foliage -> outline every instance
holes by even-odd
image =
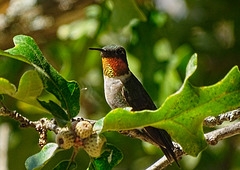
[[[101,169],[108,170],[112,169],[113,168],[120,163],[123,157],[122,153],[119,149],[114,146],[110,144],[107,144],[105,148],[105,150],[100,157],[96,158],[92,158],[89,168],[89,170]]]
[[[44,165],[49,158],[52,157],[52,156],[58,147],[58,145],[54,143],[48,143],[48,144],[44,146],[40,152],[30,157],[26,160],[25,165],[28,170],[33,170],[31,169],[37,168]]]
[[[38,107],[42,109],[45,109],[38,103],[37,98],[41,93],[43,89],[43,85],[41,80],[38,75],[36,71],[32,70],[28,70],[30,71],[25,72],[21,78],[19,83],[18,90],[16,90],[16,88],[14,84],[12,84],[7,80],[3,78],[0,78],[0,94],[6,94],[16,99]]]
[[[187,66],[185,80],[180,90],[173,95],[169,97],[159,109],[155,111],[145,111],[133,112],[122,109],[117,109],[110,112],[103,121],[102,127],[102,131],[107,131],[112,130],[117,131],[121,130],[134,129],[147,126],[151,126],[167,130],[170,134],[183,148],[186,153],[195,156],[207,146],[203,135],[202,122],[205,117],[210,116],[216,116],[220,113],[235,109],[240,106],[239,98],[239,94],[240,75],[237,67],[233,68],[227,76],[221,81],[214,85],[206,87],[195,87],[188,81],[197,68],[197,55],[194,53]],[[18,92],[13,84],[9,83],[6,79],[1,78],[1,94],[7,94],[30,104],[38,106],[37,99],[43,89],[42,82],[46,82],[44,87],[48,91],[53,93],[60,101],[65,102],[62,106],[65,110],[67,105],[75,106],[71,104],[71,100],[66,100],[70,95],[64,91],[68,92],[69,88],[65,88],[67,83],[47,62],[34,42],[30,37],[24,36],[17,36],[14,38],[16,47],[6,51],[12,54],[27,56],[28,61],[34,65],[42,80],[40,79],[35,71],[29,71],[24,74],[20,80]],[[90,169],[102,168],[103,169],[110,169],[117,165],[121,159],[120,151],[116,150],[113,146],[109,145],[106,150],[110,149],[110,151],[105,151],[100,158],[94,159],[90,165]],[[50,144],[43,148],[40,153],[29,158],[26,162],[27,169],[32,169],[43,165],[52,155],[56,149],[56,145]],[[52,101],[48,103],[44,102],[38,100],[40,104],[51,112],[58,122],[59,125],[63,126],[68,123],[68,118],[62,108]],[[74,164],[63,162],[60,166],[74,167]],[[109,162],[108,157],[112,155],[113,163]],[[76,88],[73,88],[71,95],[74,96]],[[75,105],[80,101],[75,100]],[[71,113],[69,117],[74,117]],[[187,136],[182,136],[182,134],[187,134]],[[58,91],[54,91],[56,87]],[[96,125],[99,129],[99,124]]]
[[[167,130],[170,134],[183,148],[186,153],[193,156],[197,156],[201,151],[207,147],[202,126],[202,123],[205,118],[209,116],[216,116],[227,111],[237,109],[240,105],[239,97],[240,97],[239,89],[240,79],[240,73],[237,67],[233,68],[224,79],[212,86],[198,87],[193,86],[189,81],[189,79],[196,70],[197,66],[197,57],[195,53],[187,65],[185,81],[179,91],[167,98],[167,99],[159,109],[155,111],[147,111],[133,112],[123,109],[112,110],[105,118],[103,122],[103,131],[115,130],[116,131],[131,129],[135,129],[141,127],[151,126]]]
[[[65,126],[66,122],[78,114],[80,108],[79,103],[80,92],[78,83],[74,81],[66,81],[46,60],[32,38],[23,35],[19,35],[14,37],[15,47],[6,51],[12,55],[20,56],[24,56],[28,62],[32,64],[36,69],[39,75],[42,80],[44,87],[47,91],[55,95],[60,102],[62,107],[66,109],[67,113],[60,107],[52,101],[49,102],[39,101],[40,104],[54,115],[60,126]],[[33,81],[31,78],[29,81]],[[23,88],[27,88],[25,85]],[[15,57],[18,59],[20,58]]]
[[[127,49],[129,65],[134,74],[143,82],[144,86],[159,107],[169,95],[177,91],[181,86],[185,73],[186,66],[192,53],[197,51],[199,58],[198,69],[190,78],[192,89],[199,88],[193,85],[201,86],[213,84],[222,78],[232,67],[240,62],[239,53],[239,28],[239,11],[237,2],[230,3],[225,0],[216,2],[196,1],[181,1],[186,8],[177,13],[177,10],[163,8],[156,2],[146,1],[142,2],[126,1],[122,5],[117,5],[120,1],[105,0],[98,5],[90,5],[85,12],[85,18],[68,25],[61,26],[58,31],[57,40],[49,41],[41,44],[40,48],[51,63],[64,79],[77,80],[83,89],[87,86],[88,90],[81,90],[81,116],[97,120],[110,111],[103,97],[103,84],[100,57],[88,51],[88,47],[101,47],[105,45],[114,43],[123,45]],[[239,168],[239,151],[236,149],[240,139],[236,137],[231,140],[225,140],[215,147],[211,147],[202,153],[193,161],[189,161],[189,158],[185,158],[180,162],[183,169],[218,169],[222,168],[229,169]],[[118,146],[122,151],[125,158],[119,166],[120,168],[139,169],[147,168],[163,154],[157,149],[144,145],[138,140],[132,139],[113,133],[106,133],[109,142]],[[37,143],[37,135],[32,131],[19,129],[15,122],[1,117],[0,122],[8,121],[12,128],[9,146],[9,169],[24,169],[23,162],[30,155],[38,152]],[[29,65],[9,58],[14,58],[29,63],[25,56],[13,55],[0,50],[0,55],[8,57],[0,57],[0,77],[2,77],[0,85],[0,92],[3,84],[12,94],[16,93],[15,85],[20,83],[19,78],[23,76],[25,71],[29,69]],[[18,101],[23,99],[12,100],[5,95],[4,100],[11,109],[17,109],[32,119],[36,119],[43,116],[48,116],[42,110],[38,112],[35,108]],[[66,109],[62,107],[61,97],[56,98],[43,90],[40,97],[36,96],[39,100],[44,101],[52,100],[57,106],[50,110],[60,109],[65,118],[59,120],[69,119],[70,115]],[[88,167],[88,157],[82,151],[76,158],[76,163],[84,168]],[[61,153],[65,160],[69,160],[71,154]],[[37,42],[44,39],[44,34],[34,38]],[[126,16],[125,7],[131,8],[131,14]],[[36,102],[39,107],[44,108],[32,97],[30,104]],[[40,70],[30,71],[34,75]],[[46,106],[56,106],[47,102]],[[129,112],[117,110],[119,113],[123,112],[128,114]],[[230,73],[237,72],[236,67]],[[49,141],[53,141],[53,137],[49,136]],[[174,165],[167,169],[176,169]],[[176,3],[173,7],[180,7]],[[175,15],[170,12],[174,11]]]
[[[80,92],[78,84],[74,81],[68,82],[50,65],[44,57],[32,38],[24,35],[19,35],[14,37],[15,48],[10,49],[5,51],[9,52],[7,53],[2,52],[2,56],[12,57],[19,60],[23,61],[27,61],[33,65],[36,69],[36,71],[32,70],[25,72],[20,81],[18,90],[16,93],[16,87],[7,80],[3,78],[0,78],[0,94],[6,94],[27,103],[41,108],[41,106],[49,111],[55,118],[59,126],[64,126],[68,123],[70,123],[70,118],[73,118],[78,113],[79,109],[79,98]],[[100,157],[91,161],[90,168],[93,169],[103,168],[104,169],[111,169],[115,166],[119,164],[122,158],[121,151],[112,145],[107,145],[106,150]],[[58,145],[53,143],[50,143],[44,146],[40,152],[32,156],[27,159],[25,165],[28,170],[36,169],[42,169],[54,155],[57,151]],[[58,98],[61,103],[61,107],[53,101],[46,102],[38,100],[37,98],[41,93],[43,89],[44,89],[53,94]],[[63,161],[54,168],[56,169],[76,169],[77,165],[71,160],[67,161]],[[17,57],[19,56],[24,56],[27,60],[23,59],[23,57]],[[63,110],[63,109],[67,109],[67,113]],[[11,55],[7,54],[10,53]]]

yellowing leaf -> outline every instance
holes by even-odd
[[[16,89],[15,85],[12,84],[7,80],[3,78],[0,78],[0,94],[5,94],[10,95],[10,96],[15,94],[16,90]]]
[[[21,78],[19,84],[19,86],[17,92],[16,91],[16,87],[7,80],[3,78],[0,78],[0,94],[6,94],[12,97],[24,102],[35,106],[44,110],[45,110],[40,104],[37,100],[37,97],[40,96],[41,93],[43,89],[43,85],[41,80],[39,77],[37,72],[33,70],[28,70],[30,71],[25,72]]]
[[[14,98],[24,101],[27,103],[36,105],[40,107],[41,107],[39,103],[37,102],[36,98],[41,94],[43,89],[43,85],[41,80],[39,77],[37,72],[32,70],[25,72],[20,80],[18,89],[17,93],[12,97],[16,97]]]

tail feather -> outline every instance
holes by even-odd
[[[177,164],[180,168],[180,166],[178,162],[175,154],[173,150],[174,150],[174,146],[171,139],[170,135],[164,130],[163,129],[159,129],[152,127],[148,126],[150,127],[145,127],[144,129],[147,133],[150,138],[156,143],[157,143],[169,161],[173,159]]]

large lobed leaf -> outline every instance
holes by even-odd
[[[16,35],[13,40],[16,47],[9,49],[5,51],[9,53],[9,55],[1,54],[8,57],[17,56],[15,58],[32,64],[37,70],[43,82],[45,89],[56,96],[59,101],[61,102],[61,106],[67,111],[68,115],[68,120],[73,117],[77,115],[80,109],[79,99],[80,91],[78,83],[74,81],[67,81],[49,64],[36,44],[34,40],[30,37],[23,35]],[[42,106],[48,109],[55,107],[51,105],[53,102],[45,103]],[[51,113],[54,110],[50,110]]]
[[[202,125],[204,118],[208,116],[216,116],[221,113],[238,108],[240,105],[240,75],[238,67],[236,66],[226,75],[224,79],[213,85],[204,87],[194,87],[188,80],[195,71],[197,67],[197,55],[194,53],[189,62],[186,71],[186,78],[180,90],[168,97],[161,107],[155,111],[148,111],[148,110],[133,112],[119,108],[112,111],[105,117],[102,131],[117,131],[127,129],[133,129],[148,126],[164,129],[171,135],[173,139],[181,145],[186,153],[190,155],[195,156],[201,151],[207,147],[207,144],[205,140]]]

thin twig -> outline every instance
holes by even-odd
[[[37,121],[31,121],[25,117],[15,111],[11,111],[5,107],[2,103],[0,103],[3,107],[0,108],[0,115],[3,116],[8,116],[14,119],[20,123],[20,127],[25,127],[23,128],[31,127],[37,129],[35,130],[39,132],[39,145],[41,148],[46,145],[47,141],[47,130],[53,131],[57,134],[60,128],[59,128],[56,123],[53,119],[51,120],[46,119],[48,118],[43,118]]]
[[[14,119],[19,122],[21,127],[35,127],[35,126],[32,121],[31,121],[25,117],[15,111],[11,111],[4,106],[0,108],[0,115],[3,116],[8,116]],[[3,105],[1,102],[0,104]]]
[[[39,140],[39,144],[42,148],[46,144],[47,136],[47,130],[53,131],[57,134],[60,129],[57,125],[54,119],[50,120],[46,118],[43,118],[37,121],[31,121],[25,117],[15,111],[10,111],[0,102],[3,107],[0,108],[0,116],[8,116],[20,122],[20,127],[33,127],[39,132],[40,136]],[[220,129],[215,130],[206,134],[205,135],[206,140],[209,145],[216,145],[219,141],[230,137],[235,135],[240,134],[240,122],[224,127]],[[206,126],[213,127],[217,125],[221,124],[225,121],[232,121],[238,119],[240,116],[240,108],[220,115],[216,117],[209,117],[205,119],[203,124]],[[150,139],[147,135],[136,129],[134,130],[128,130],[120,131],[120,133],[129,136],[133,138],[137,138],[144,141],[152,144],[158,146],[157,144]],[[148,170],[164,169],[175,161],[168,161],[166,157],[164,156],[147,169]],[[174,151],[178,160],[184,155],[186,155],[179,144],[174,143],[175,148]],[[72,120],[72,122],[77,121],[84,120],[83,118],[77,117]],[[88,120],[94,124],[97,121],[93,120]]]
[[[229,121],[231,122],[239,118],[240,118],[240,108],[238,108],[238,109],[224,113],[219,115],[215,117],[211,117],[211,116],[204,119],[203,125],[206,126],[210,127],[214,127],[218,125],[220,125],[225,121]]]
[[[240,122],[238,122],[229,126],[227,126],[223,128],[215,130],[204,135],[206,139],[208,144],[211,145],[215,145],[220,141],[222,140],[238,134],[240,134]]]
[[[120,131],[121,134],[134,138],[137,138],[141,140],[149,143],[158,147],[160,146],[152,140],[149,136],[136,129],[132,129],[134,130],[128,130]],[[173,159],[169,160],[165,157],[167,156],[163,156],[162,158],[155,163],[150,167],[149,166],[148,170],[157,169],[163,169],[167,167],[169,165],[175,161]],[[179,160],[183,157],[182,156],[184,153],[181,147],[178,143],[173,142],[174,146],[174,152],[178,160]]]
[[[161,158],[156,162],[146,169],[147,170],[159,170],[164,169],[173,163],[174,163],[174,162],[173,158],[169,163],[169,160],[165,157],[167,156],[164,156]],[[174,145],[174,152],[178,160],[181,160],[182,156],[185,154],[180,145],[174,142],[173,141]]]

